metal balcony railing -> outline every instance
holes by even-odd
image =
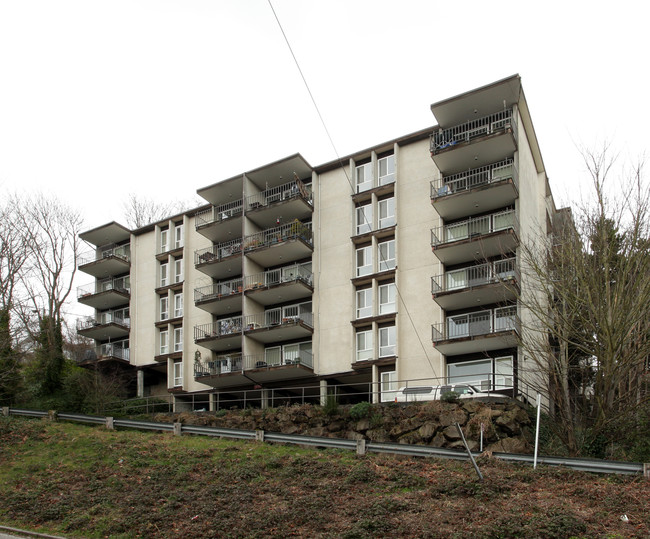
[[[430,150],[433,156],[443,150],[451,147],[462,142],[466,142],[478,137],[489,135],[497,132],[506,128],[512,128],[516,139],[516,122],[512,121],[513,109],[506,109],[506,110],[460,124],[456,126],[433,133],[430,140]]]
[[[515,185],[518,185],[518,172],[511,157],[505,160],[448,176],[444,175],[436,179],[431,182],[431,198],[435,199],[457,193],[462,192],[469,191],[477,187],[509,179],[511,179]]]
[[[198,229],[211,224],[218,223],[242,214],[243,208],[242,199],[233,201],[203,210],[195,215],[195,228]]]
[[[130,350],[128,347],[124,347],[122,343],[117,342],[113,343],[103,344],[95,348],[95,352],[98,359],[112,357],[130,361]]]
[[[305,223],[295,220],[294,222],[276,227],[270,228],[248,236],[244,237],[244,251],[249,252],[256,249],[269,246],[289,240],[300,239],[312,246],[313,242],[313,235],[310,223]]]
[[[194,371],[195,378],[241,372],[248,370],[277,367],[288,365],[303,365],[309,368],[313,368],[313,357],[311,353],[305,350],[299,351],[286,351],[285,353],[269,354],[260,354],[243,356],[240,354],[219,355],[214,361],[200,362],[195,364]]]
[[[103,313],[97,317],[88,317],[81,319],[77,319],[76,326],[77,331],[89,329],[93,327],[114,323],[121,325],[127,328],[130,328],[130,318],[128,318],[108,312],[109,313]]]
[[[231,240],[217,244],[207,248],[195,251],[195,266],[204,263],[215,262],[233,255],[235,255],[241,252],[242,238]]]
[[[515,217],[515,210],[507,210],[500,212],[484,216],[472,218],[459,222],[437,227],[431,230],[431,245],[435,247],[444,244],[467,239],[474,238],[491,233],[511,229],[518,230],[518,224]]]
[[[130,244],[123,245],[112,245],[104,246],[99,249],[82,253],[77,256],[77,266],[81,266],[90,263],[113,257],[121,259],[127,262],[130,262]]]
[[[447,317],[445,321],[432,325],[432,339],[434,342],[486,335],[513,330],[518,331],[520,326],[516,306],[508,306],[487,310],[483,310],[465,314]]]
[[[213,375],[228,374],[242,371],[242,363],[243,357],[241,353],[236,354],[218,355],[214,361],[201,362],[195,363],[194,370],[194,374],[195,378]]]
[[[194,289],[194,301],[196,302],[212,300],[219,300],[223,298],[242,293],[243,280],[241,277],[227,281],[215,283],[214,284]]]
[[[290,266],[283,267],[256,274],[250,275],[244,278],[244,291],[267,288],[281,283],[296,282],[302,282],[310,286],[313,286],[313,273],[309,271],[302,265],[295,264]]]
[[[194,340],[196,341],[209,338],[219,338],[237,334],[241,334],[242,328],[242,316],[238,316],[216,321],[212,323],[200,325],[194,327]]]
[[[121,278],[107,281],[102,281],[78,287],[77,292],[77,299],[112,290],[130,295],[130,287],[126,280],[128,278]]]
[[[307,189],[305,185],[301,180],[297,180],[285,183],[285,184],[267,189],[259,193],[246,197],[246,206],[247,210],[251,210],[267,206],[274,203],[293,199],[297,198],[301,198],[311,205],[312,203],[312,198],[311,194]]]
[[[245,316],[243,322],[245,331],[252,331],[258,329],[271,328],[281,326],[303,324],[313,329],[313,313],[306,311],[299,305],[268,310],[263,313]]]
[[[432,294],[443,292],[456,291],[482,285],[501,282],[509,281],[513,279],[518,280],[518,272],[516,264],[516,257],[492,262],[446,272],[431,279],[432,290]]]

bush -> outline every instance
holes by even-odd
[[[330,417],[336,415],[338,412],[338,402],[335,396],[329,395],[324,406],[322,408],[325,415]]]
[[[372,409],[372,404],[368,402],[364,401],[357,404],[353,406],[350,410],[349,414],[351,418],[355,420],[359,420],[363,418],[368,417]]]
[[[459,399],[459,394],[455,392],[451,391],[446,392],[442,393],[441,398],[442,401],[452,403],[457,403]]]

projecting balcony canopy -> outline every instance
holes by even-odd
[[[194,297],[195,305],[203,310],[216,315],[222,315],[231,312],[241,311],[242,305],[242,299],[243,279],[241,277],[234,279],[194,289]]]
[[[77,266],[79,270],[98,278],[103,278],[111,276],[123,274],[129,271],[130,265],[130,244],[120,245],[121,246],[111,245],[105,246],[100,249],[80,254],[77,258]]]
[[[130,319],[110,313],[103,313],[97,317],[88,317],[81,319],[77,319],[77,333],[86,337],[98,340],[105,340],[125,337],[128,336],[130,328]]]
[[[263,267],[269,267],[275,265],[280,261],[284,263],[292,262],[311,257],[313,250],[313,234],[310,225],[296,220],[291,223],[264,230],[248,236],[244,240],[244,251],[247,257]]]
[[[498,162],[450,175],[443,175],[439,178],[431,182],[431,201],[438,214],[444,219],[454,219],[503,207],[513,204],[518,196],[518,173],[512,157]]]
[[[292,265],[252,275],[246,276],[244,280],[244,292],[258,303],[265,306],[310,297],[313,292],[313,275],[305,266],[298,264]]]
[[[518,224],[515,214],[515,209],[499,212],[437,227],[431,230],[431,243],[433,251],[440,261],[446,264],[452,264],[493,257],[512,252],[518,244]]]
[[[517,307],[513,305],[489,310],[483,310],[465,314],[447,317],[444,322],[432,325],[432,340],[435,348],[445,355],[452,355],[465,354],[516,347],[518,343],[518,336],[520,325],[519,318],[517,314]]]
[[[224,241],[228,238],[241,235],[242,226],[243,201],[240,199],[212,207],[197,213],[195,217],[195,230],[213,242],[219,242]]]
[[[233,387],[248,384],[252,381],[256,383],[265,383],[302,378],[313,374],[313,358],[311,353],[306,350],[302,350],[291,357],[272,357],[264,354],[243,356],[239,353],[219,356],[213,361],[199,363],[195,365],[194,374],[197,381],[216,388]]]
[[[519,274],[516,263],[516,257],[445,272],[431,279],[433,299],[444,309],[461,309],[482,304],[486,305],[516,299],[518,290]]]
[[[78,302],[99,310],[108,309],[128,304],[130,297],[130,290],[128,281],[129,277],[124,277],[116,279],[98,282],[79,287],[77,291],[77,298]]]
[[[467,163],[472,163],[478,166],[486,165],[508,155],[512,155],[517,148],[517,123],[513,113],[513,109],[510,108],[433,133],[430,140],[430,149],[432,158],[440,170],[446,172],[456,172],[467,168]]]
[[[245,201],[246,215],[259,226],[263,228],[271,227],[276,223],[278,212],[281,208],[284,219],[307,220],[313,212],[312,196],[305,185],[299,178],[279,186],[269,188],[259,193],[247,197]]]
[[[242,323],[243,316],[236,316],[207,324],[199,325],[194,327],[194,339],[195,343],[212,350],[217,351],[222,351],[241,347]]]
[[[241,274],[242,258],[242,239],[238,238],[230,241],[220,243],[207,248],[195,251],[195,259],[194,261],[196,269],[216,279],[222,279],[229,276]]]

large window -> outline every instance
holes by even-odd
[[[371,274],[373,272],[372,263],[372,250],[371,246],[368,246],[357,249],[356,254],[356,276],[358,277]]]
[[[513,356],[506,356],[493,359],[487,359],[450,364],[447,366],[448,378],[448,383],[461,383],[474,385],[483,391],[508,389],[513,387]]]
[[[358,331],[356,334],[356,361],[362,361],[372,359],[373,355],[373,335],[372,330],[365,330],[363,331]]]
[[[163,321],[168,319],[169,317],[169,303],[168,298],[169,297],[165,296],[160,298],[160,320]]]
[[[388,283],[390,284],[380,285],[379,288],[379,314],[383,314],[392,313],[396,311],[396,287],[394,283]]]
[[[174,387],[178,387],[182,386],[183,382],[182,362],[174,362],[173,369],[173,383]]]
[[[357,290],[356,295],[356,319],[372,316],[372,288],[366,288],[361,290]]]
[[[372,230],[373,213],[371,204],[366,204],[361,206],[357,207],[356,212],[356,234],[361,234],[369,232]]]
[[[355,170],[357,193],[365,191],[371,189],[373,185],[372,163],[365,163],[367,164],[358,165]]]
[[[395,155],[389,155],[378,160],[378,167],[379,185],[384,185],[395,182]]]
[[[378,244],[379,260],[379,271],[384,271],[396,268],[395,251],[395,240],[390,240]]]
[[[169,352],[169,332],[166,330],[160,332],[160,344],[159,351],[161,355],[170,353]]]
[[[379,357],[395,356],[396,334],[396,326],[387,326],[379,329],[379,342],[380,340]]]
[[[183,328],[181,327],[176,327],[178,328],[174,328],[174,350],[175,352],[179,352],[183,350]]]
[[[379,222],[379,229],[394,226],[396,222],[395,217],[395,198],[391,196],[391,198],[380,200],[378,204]]]

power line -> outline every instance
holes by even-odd
[[[341,167],[351,188],[352,194],[355,194],[355,189],[347,170],[342,161],[322,115],[306,79],[276,12],[272,4],[271,0],[267,0],[277,23],[298,70],[320,120]],[[402,304],[426,358],[434,375],[436,372],[432,365],[431,361],[408,308],[404,300],[396,282],[395,287],[399,300]],[[368,222],[366,218],[365,210],[362,205],[360,208],[363,214],[364,222]],[[386,259],[382,255],[381,250],[378,249],[379,257],[386,263]]]

